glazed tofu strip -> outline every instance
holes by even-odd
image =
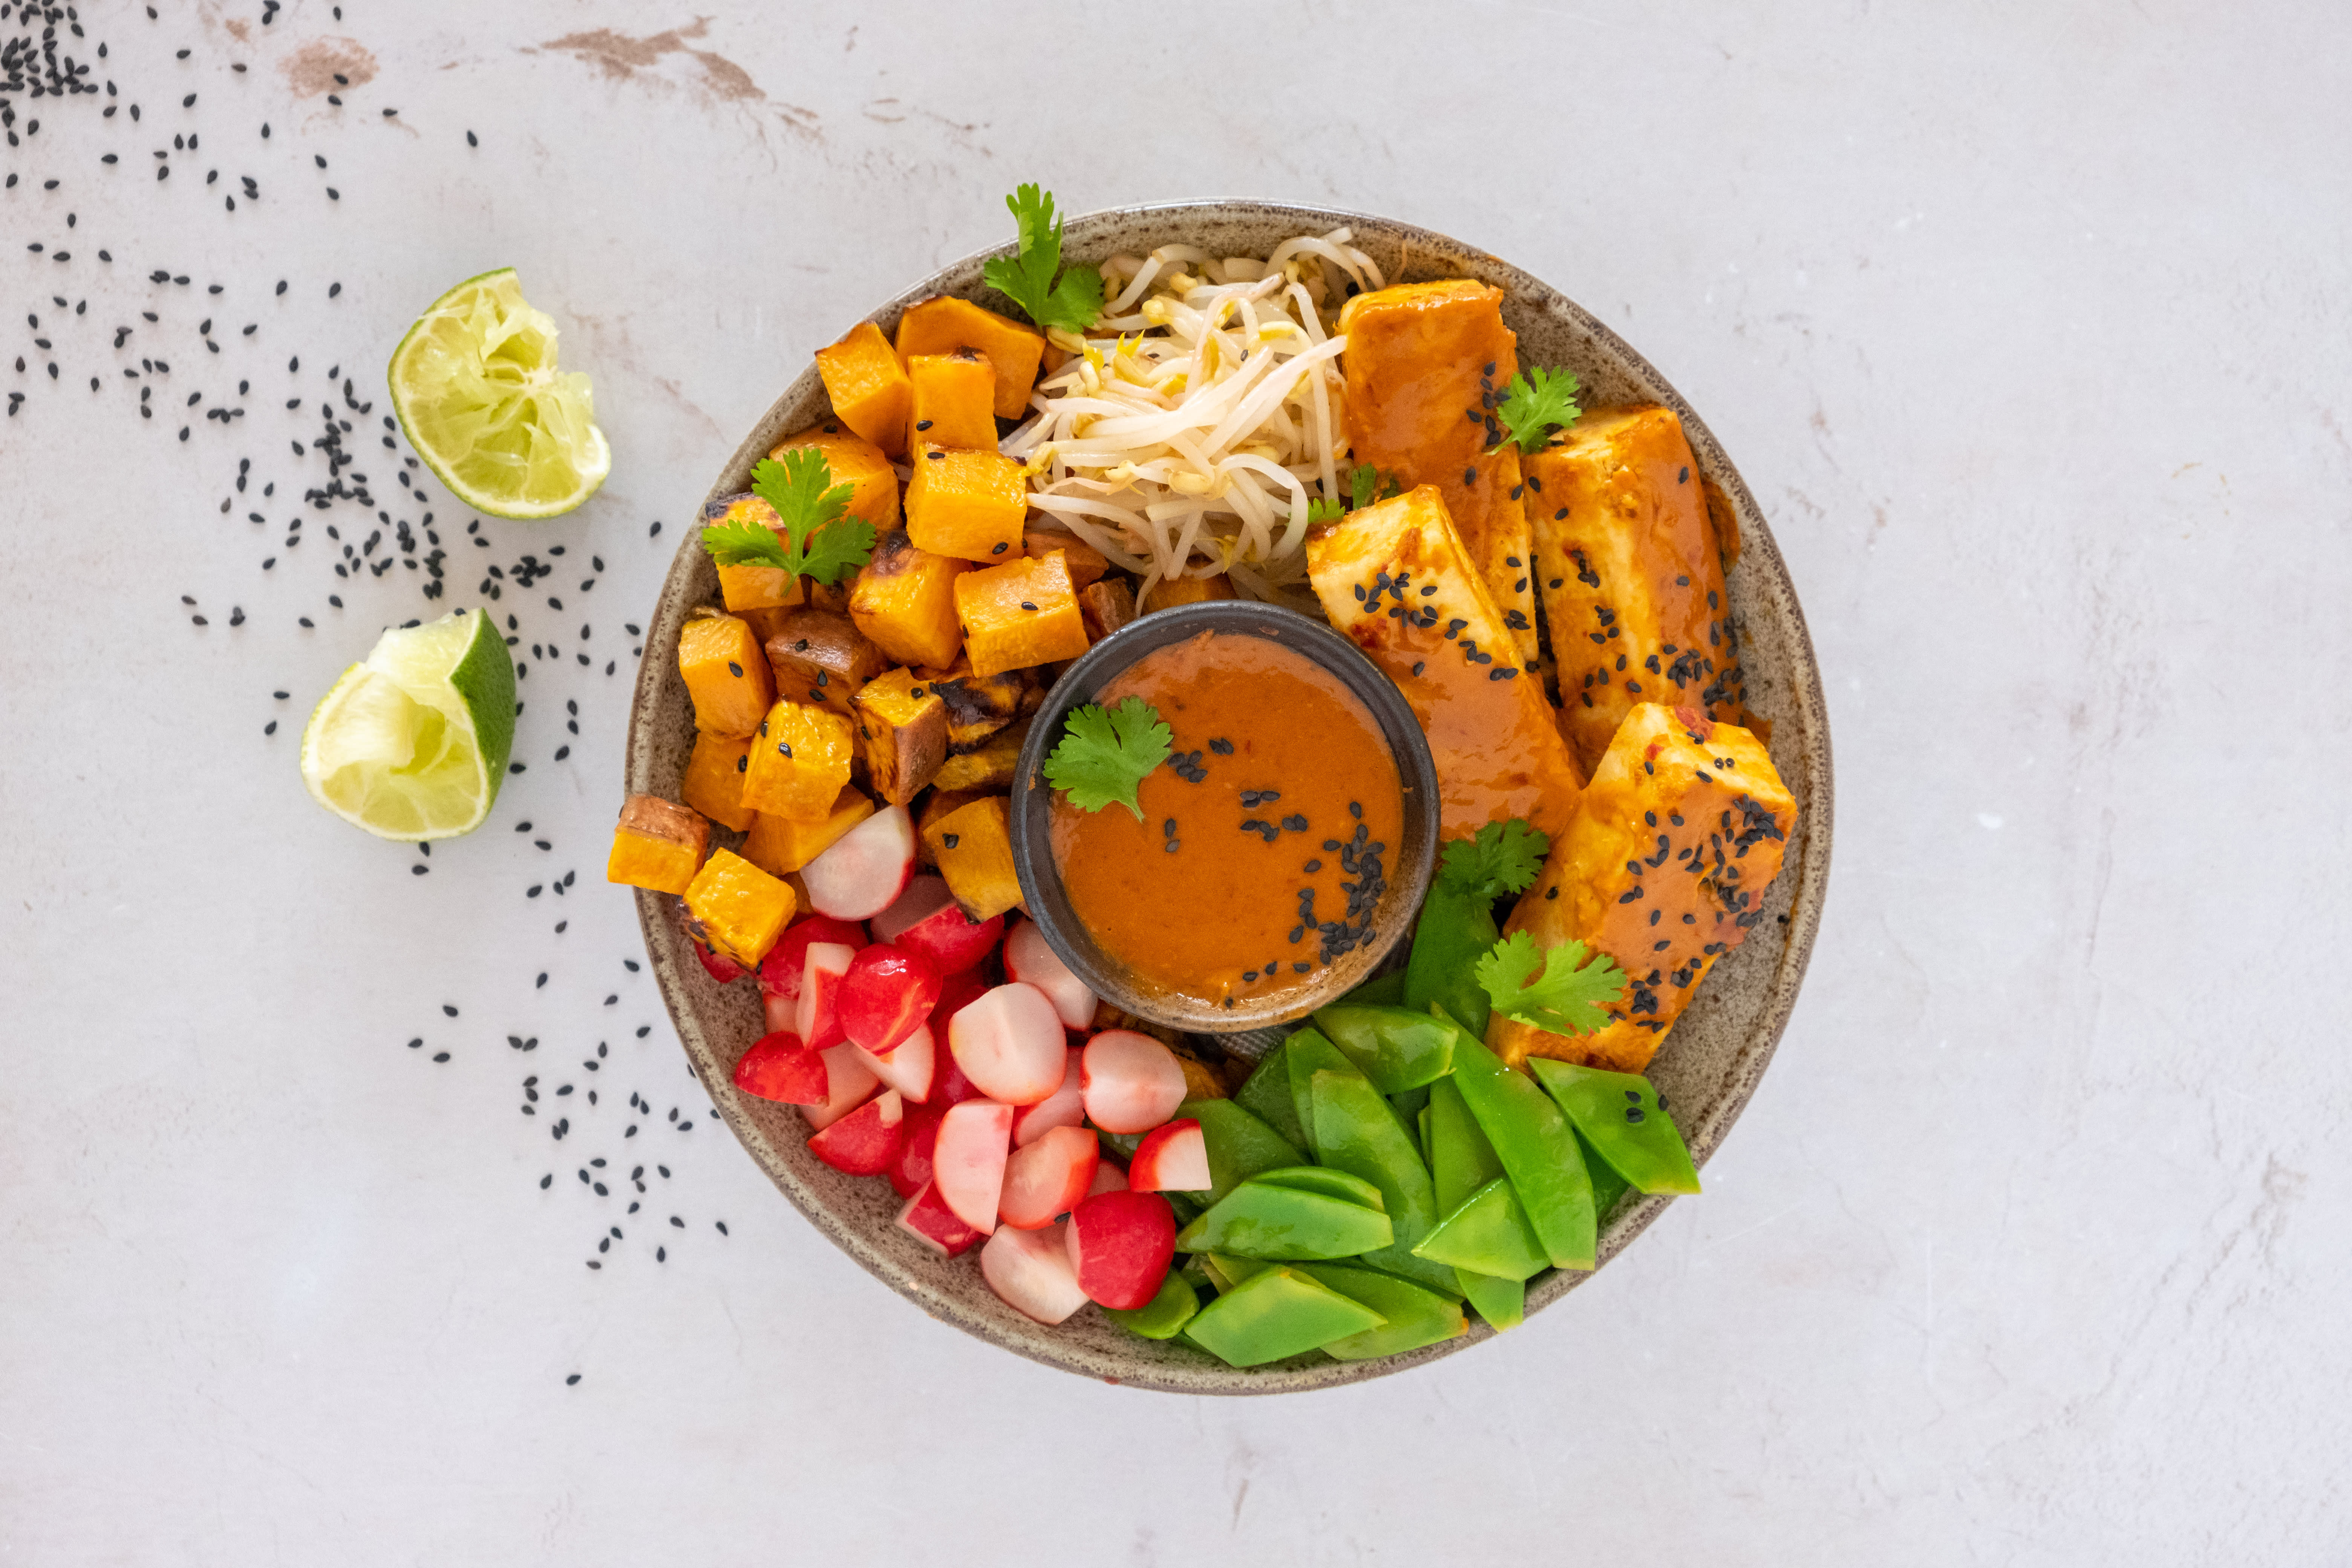
[[[1515,335],[1501,320],[1502,289],[1466,279],[1396,286],[1357,296],[1342,310],[1347,433],[1356,463],[1367,463],[1407,490],[1423,483],[1435,486],[1525,664],[1538,662],[1531,545],[1523,501],[1519,451],[1512,445],[1489,457],[1504,436],[1494,413],[1517,366]]]
[[[1741,683],[1717,535],[1679,420],[1669,408],[1643,405],[1593,411],[1527,461],[1527,489],[1546,619],[1558,671],[1564,725],[1586,770],[1596,767],[1628,712],[1643,701],[1696,708],[1720,721],[1741,717]]]
[[[1519,664],[1509,629],[1475,567],[1435,486],[1427,486],[1355,511],[1308,540],[1306,548],[1311,580],[1328,617],[1383,670],[1405,696],[1429,741],[1440,786],[1444,837],[1467,837],[1487,823],[1524,816],[1547,832],[1559,834],[1578,801],[1581,779],[1531,658]]]
[[[1795,804],[1756,735],[1733,724],[1712,721],[1693,709],[1641,702],[1619,728],[1564,832],[1556,832],[1540,877],[1516,906],[1504,931],[1529,931],[1545,950],[1574,939],[1617,961],[1631,983],[1609,1026],[1587,1037],[1559,1037],[1496,1012],[1486,1042],[1511,1065],[1538,1055],[1628,1072],[1643,1072],[1708,971],[1763,918],[1762,896],[1777,874],[1797,816]]]

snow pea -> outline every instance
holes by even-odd
[[[1450,1296],[1458,1289],[1450,1268],[1414,1257],[1411,1249],[1434,1226],[1439,1215],[1430,1177],[1397,1114],[1361,1075],[1318,1070],[1310,1080],[1313,1123],[1320,1157],[1328,1168],[1354,1174],[1378,1188],[1395,1238],[1388,1247],[1364,1254],[1362,1261]]]
[[[1537,1079],[1602,1160],[1636,1189],[1650,1194],[1696,1194],[1701,1190],[1697,1173],[1676,1128],[1659,1104],[1653,1086],[1643,1077],[1539,1058],[1529,1063]]]
[[[1296,1148],[1306,1148],[1306,1137],[1298,1119],[1291,1089],[1287,1061],[1288,1041],[1268,1051],[1234,1098],[1238,1104],[1260,1119]]]
[[[1250,1278],[1274,1265],[1261,1260],[1239,1258],[1230,1254],[1210,1253],[1199,1255],[1215,1289],[1220,1292],[1232,1289]]]
[[[1466,1297],[1486,1321],[1498,1332],[1519,1326],[1525,1319],[1525,1282],[1458,1269],[1456,1273]]]
[[[1449,1079],[1432,1086],[1430,1107],[1430,1159],[1435,1203],[1440,1215],[1449,1214],[1479,1188],[1504,1173],[1501,1163],[1464,1100],[1460,1088]]]
[[[1430,1086],[1423,1085],[1386,1097],[1400,1118],[1410,1127],[1416,1125],[1420,1114],[1426,1107]]]
[[[1386,1317],[1386,1324],[1322,1344],[1321,1349],[1337,1360],[1358,1360],[1403,1352],[1461,1336],[1468,1328],[1460,1304],[1409,1281],[1374,1269],[1327,1264],[1300,1264],[1297,1271]]]
[[[1303,1164],[1263,1173],[1253,1180],[1266,1185],[1281,1186],[1354,1203],[1385,1213],[1385,1200],[1379,1189],[1365,1179],[1341,1170],[1308,1164]]]
[[[1320,1157],[1316,1146],[1309,1084],[1315,1071],[1358,1072],[1356,1065],[1318,1031],[1310,1027],[1293,1035],[1286,1043],[1286,1057],[1295,1116],[1302,1134],[1299,1146]]]
[[[1154,1298],[1142,1308],[1131,1310],[1103,1309],[1104,1315],[1139,1336],[1153,1340],[1164,1340],[1175,1336],[1201,1310],[1197,1292],[1181,1273],[1170,1271]]]
[[[1318,1027],[1384,1094],[1395,1094],[1433,1082],[1451,1069],[1454,1043],[1462,1032],[1451,1020],[1401,1007],[1342,1005],[1325,1007],[1315,1016]]]
[[[1280,1267],[1265,1269],[1209,1303],[1187,1325],[1186,1335],[1193,1342],[1236,1367],[1255,1366],[1282,1359],[1384,1326],[1386,1320],[1381,1312],[1334,1289],[1297,1269]]]
[[[1507,1176],[1498,1176],[1485,1185],[1443,1219],[1415,1249],[1420,1257],[1481,1274],[1524,1281],[1549,1264],[1537,1231]]]
[[[1213,1184],[1212,1202],[1225,1195],[1242,1182],[1265,1171],[1302,1164],[1306,1156],[1263,1121],[1230,1099],[1186,1100],[1178,1110],[1177,1117],[1195,1119],[1202,1127]]]
[[[1475,977],[1474,965],[1499,939],[1491,899],[1466,894],[1440,879],[1430,888],[1417,922],[1405,975],[1402,1006],[1424,1016],[1434,1003],[1474,1035],[1483,1037],[1492,1010],[1490,999]]]
[[[1454,1081],[1495,1152],[1550,1261],[1557,1267],[1590,1269],[1596,1265],[1597,1232],[1593,1187],[1569,1120],[1530,1076],[1511,1069],[1480,1042],[1458,1032],[1453,1047]]]
[[[1254,1177],[1181,1230],[1175,1246],[1184,1252],[1213,1251],[1270,1260],[1326,1259],[1352,1257],[1387,1246],[1395,1239],[1391,1219],[1377,1207]]]
[[[1368,981],[1345,995],[1341,1000],[1349,1005],[1401,1005],[1404,1003],[1407,983],[1405,971],[1400,969]]]
[[[1594,1209],[1597,1226],[1604,1225],[1618,1203],[1632,1188],[1625,1177],[1607,1162],[1580,1131],[1577,1138],[1594,1192]]]

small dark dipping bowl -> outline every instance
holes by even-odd
[[[1056,681],[1034,723],[1018,761],[1011,805],[1012,850],[1027,912],[1054,950],[1096,994],[1124,1011],[1179,1028],[1211,1035],[1264,1029],[1305,1016],[1379,973],[1392,949],[1408,934],[1432,877],[1440,826],[1436,778],[1426,740],[1408,703],[1386,676],[1332,627],[1288,609],[1230,599],[1179,606],[1149,614],[1097,644]],[[1318,973],[1311,987],[1223,1006],[1167,991],[1140,978],[1101,948],[1076,915],[1063,887],[1050,843],[1055,793],[1042,773],[1045,760],[1062,737],[1068,710],[1095,701],[1097,692],[1145,655],[1209,632],[1272,640],[1335,676],[1369,710],[1394,759],[1402,793],[1402,839],[1386,889],[1373,910],[1373,936]]]

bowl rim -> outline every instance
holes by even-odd
[[[1027,915],[1056,953],[1096,994],[1124,1012],[1202,1035],[1237,1034],[1288,1023],[1343,995],[1376,973],[1412,927],[1412,912],[1417,911],[1433,874],[1440,829],[1437,777],[1426,738],[1404,695],[1352,642],[1331,626],[1285,606],[1234,598],[1174,606],[1142,616],[1098,642],[1062,674],[1034,716],[1013,773],[1012,849]],[[1187,997],[1172,1008],[1160,993],[1137,982],[1096,942],[1068,906],[1049,842],[1054,793],[1042,775],[1045,755],[1058,740],[1065,716],[1147,655],[1210,634],[1256,637],[1289,648],[1332,674],[1370,710],[1397,764],[1405,821],[1382,904],[1389,912],[1373,943],[1348,952],[1305,990],[1219,1012]]]
[[[1803,728],[1804,848],[1781,873],[1790,889],[1786,933],[1759,1014],[1716,1100],[1684,1131],[1695,1163],[1703,1169],[1747,1106],[1785,1033],[1808,968],[1825,900],[1835,820],[1833,744],[1821,673],[1801,605],[1764,513],[1727,452],[1683,395],[1612,328],[1548,282],[1491,253],[1403,219],[1318,205],[1240,197],[1132,204],[1066,217],[1065,254],[1120,226],[1225,222],[1276,216],[1307,228],[1368,225],[1401,249],[1398,276],[1457,265],[1491,276],[1528,310],[1560,315],[1654,400],[1677,413],[1702,472],[1718,485],[1734,510],[1740,535],[1738,565],[1759,579],[1759,593],[1773,603],[1790,646],[1790,714]],[[724,1086],[725,1062],[687,1000],[688,955],[671,943],[670,900],[639,889],[635,898],[649,963],[691,1068],[710,1086],[716,1110],[790,1203],[851,1258],[928,1314],[1029,1361],[1117,1384],[1181,1394],[1265,1394],[1328,1389],[1421,1367],[1496,1336],[1475,1320],[1464,1337],[1375,1361],[1234,1370],[1206,1361],[1176,1375],[1001,1325],[970,1310],[936,1281],[905,1268],[802,1184]],[[813,362],[773,400],[728,460],[706,499],[739,492],[785,417],[821,385]],[[654,784],[656,742],[646,722],[671,665],[661,658],[640,660],[626,740],[626,790],[641,793]],[[994,298],[976,278],[984,260],[1014,253],[1012,242],[978,248],[933,270],[860,319],[881,326],[970,273],[963,298]],[[1596,1273],[1662,1215],[1670,1198],[1635,1194],[1622,1204],[1601,1234]],[[1593,1276],[1554,1270],[1531,1282],[1526,1310],[1530,1318]],[[646,632],[650,639],[698,544],[690,528],[674,557]]]

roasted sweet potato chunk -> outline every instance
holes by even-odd
[[[1136,607],[1131,589],[1124,578],[1107,578],[1079,589],[1079,598],[1082,614],[1090,642],[1098,642],[1136,619]]]
[[[841,427],[838,420],[826,420],[782,439],[770,452],[771,458],[780,460],[786,452],[801,448],[815,448],[824,455],[833,483],[849,485],[852,489],[846,514],[871,523],[879,534],[898,527],[899,521],[899,489],[896,473],[886,452],[875,443]]]
[[[1031,528],[1024,531],[1024,553],[1030,558],[1037,558],[1055,551],[1061,551],[1074,585],[1081,591],[1102,578],[1109,569],[1109,563],[1101,552],[1074,534],[1055,530]]]
[[[726,610],[735,614],[800,605],[804,596],[800,577],[781,568],[756,564],[719,565],[716,568]],[[706,526],[753,522],[775,531],[778,521],[772,506],[752,493],[747,492],[709,501],[703,509],[702,521]]]
[[[750,755],[742,802],[759,813],[804,821],[821,820],[828,815],[837,795],[849,783],[856,738],[849,720],[830,709],[786,700],[777,701],[761,722]]]
[[[892,458],[903,454],[910,387],[902,362],[878,327],[863,321],[837,342],[815,353],[819,373],[839,421]]]
[[[1138,615],[1147,615],[1159,610],[1203,602],[1232,599],[1236,596],[1229,578],[1221,573],[1202,577],[1187,576],[1156,581],[1138,601]]]
[[[916,812],[918,859],[921,865],[935,869],[937,865],[933,846],[922,835],[929,826],[986,793],[976,790],[948,790],[934,786],[923,796],[921,805]]]
[[[975,674],[968,661],[961,661],[951,669],[919,671],[944,702],[949,722],[949,750],[951,754],[974,750],[1024,712],[1033,710],[1041,696],[1031,674],[1017,670],[984,676]]]
[[[927,552],[986,563],[1003,560],[1019,551],[1028,505],[1021,464],[992,450],[950,449],[926,446],[916,456],[904,499],[908,531],[915,545]]]
[[[905,805],[929,784],[947,756],[949,725],[946,704],[940,695],[906,668],[887,671],[861,688],[855,697],[855,712],[873,790],[892,805]]]
[[[752,737],[728,737],[699,731],[688,763],[681,792],[688,805],[703,816],[738,832],[748,830],[755,814],[741,803]]]
[[[1022,896],[1010,847],[1009,816],[1005,796],[990,795],[971,802],[933,821],[922,834],[952,895],[972,921],[985,921],[1021,905]]]
[[[965,634],[965,653],[976,673],[984,676],[1079,657],[1088,646],[1076,592],[1061,551],[1055,550],[1039,557],[1028,557],[964,574],[955,584],[958,614]]]
[[[1003,791],[1011,787],[1013,783],[1018,759],[1034,715],[1024,717],[996,732],[977,748],[950,756],[934,777],[934,786],[946,790]]]
[[[684,893],[689,933],[709,950],[747,968],[757,967],[789,922],[796,903],[795,891],[787,884],[740,856],[723,849],[713,853]]]
[[[847,716],[856,692],[889,666],[889,660],[856,626],[847,615],[815,609],[800,609],[786,613],[764,647],[779,697],[795,701],[818,704]]]
[[[960,349],[945,353],[914,355],[907,363],[912,390],[907,447],[912,451],[925,445],[973,449],[995,449],[997,434],[992,409],[995,374],[992,363],[975,349]]]
[[[708,845],[709,824],[695,812],[654,795],[633,795],[624,805],[608,859],[607,880],[670,894],[684,894],[699,870]]]
[[[902,529],[880,536],[850,594],[848,612],[860,631],[893,660],[916,667],[944,668],[956,662],[963,634],[955,613],[953,584],[957,576],[971,569],[969,561],[921,551]]]
[[[804,820],[758,814],[741,847],[741,855],[772,875],[783,877],[794,874],[876,810],[874,802],[853,787],[845,786],[824,816]]]
[[[710,613],[689,617],[681,632],[678,647],[679,669],[693,703],[698,729],[712,733],[735,736],[750,735],[775,699],[771,671],[748,624],[738,616]]]
[[[969,347],[985,353],[995,370],[992,415],[1002,419],[1022,416],[1037,377],[1045,343],[1041,333],[1013,320],[961,299],[942,296],[918,302],[902,314],[897,333],[897,349],[903,363],[915,356]]]

